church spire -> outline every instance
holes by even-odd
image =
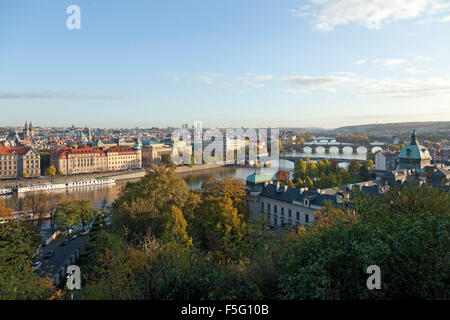
[[[417,141],[416,130],[414,129],[411,136],[411,145],[417,145],[418,143]]]

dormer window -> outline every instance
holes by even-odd
[[[304,206],[309,207],[310,204],[310,200],[305,198],[304,201]]]

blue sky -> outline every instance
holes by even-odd
[[[118,1],[96,0],[5,0],[0,3],[0,125],[22,125],[27,119],[40,126],[65,126],[120,127],[179,126],[199,119],[207,126],[292,126],[301,127],[316,126],[330,128],[345,125],[384,122],[450,120],[450,0],[272,0],[140,0]],[[66,26],[66,7],[74,4],[81,8],[81,30],[69,30]]]

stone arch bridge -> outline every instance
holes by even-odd
[[[323,148],[326,154],[331,153],[331,148],[337,149],[339,154],[344,154],[344,148],[351,148],[353,154],[357,154],[359,148],[363,147],[369,152],[374,152],[375,150],[380,148],[384,150],[388,148],[390,144],[375,144],[377,145],[369,144],[347,144],[336,142],[337,143],[319,144],[304,144],[300,145],[296,144],[289,144],[283,146],[283,151],[286,152],[294,152],[292,151],[303,153],[305,148],[311,148],[311,154],[316,154],[319,147]]]

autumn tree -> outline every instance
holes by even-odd
[[[0,218],[3,219],[9,219],[14,217],[14,211],[11,209],[6,207],[6,201],[4,200],[0,200]]]
[[[171,168],[153,166],[147,172],[145,177],[139,181],[134,183],[128,183],[122,195],[113,203],[112,208],[114,226],[118,231],[122,230],[127,232],[127,238],[132,241],[136,240],[150,233],[158,239],[165,240],[174,238],[186,240],[187,236],[184,234],[186,227],[185,217],[191,217],[198,202],[198,196],[188,188],[184,180],[176,176],[175,170]],[[171,234],[175,230],[182,233]]]

